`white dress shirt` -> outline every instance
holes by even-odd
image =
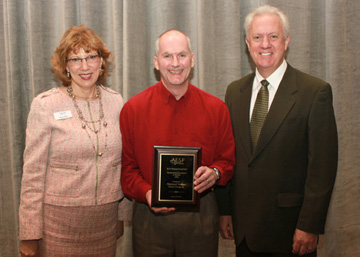
[[[287,62],[284,60],[282,64],[267,78],[266,79],[269,83],[268,87],[269,95],[268,110],[269,110],[276,93],[280,83],[282,79],[287,68]],[[256,68],[255,75],[255,77],[253,83],[252,89],[252,93],[250,105],[250,109],[249,122],[250,122],[257,95],[261,87],[261,81],[265,79],[260,74]]]

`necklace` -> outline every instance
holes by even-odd
[[[81,123],[82,127],[85,131],[92,144],[92,146],[97,156],[102,156],[104,152],[100,152],[99,149],[98,133],[100,133],[102,127],[101,124],[102,120],[103,122],[102,124],[105,129],[107,127],[107,122],[105,121],[101,94],[99,86],[97,84],[96,88],[97,92],[94,98],[99,98],[99,117],[97,120],[93,120],[91,113],[89,108],[90,115],[90,120],[86,120],[84,117],[82,112],[77,103],[76,98],[77,96],[73,94],[73,91],[72,86],[68,86],[67,91],[69,95],[72,99],[74,106],[76,110]],[[97,143],[97,147],[95,147],[95,145],[92,140],[88,130],[87,129],[87,128],[91,131],[96,135]],[[107,145],[107,131],[105,130],[105,144],[104,149],[106,149]],[[88,107],[89,107],[89,103],[87,100]],[[98,124],[97,128],[96,129],[96,124]],[[87,99],[91,99],[93,98],[89,98]],[[82,97],[77,97],[80,98]]]
[[[96,99],[97,97],[98,96],[92,97],[87,97],[75,96],[78,98],[83,100],[87,100]]]

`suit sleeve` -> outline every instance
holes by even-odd
[[[19,234],[20,240],[33,240],[43,238],[43,202],[48,154],[51,137],[51,129],[48,120],[49,119],[48,115],[47,108],[41,104],[41,99],[40,97],[33,100],[28,118],[26,133],[26,144],[24,154],[24,162],[21,189],[19,213]]]
[[[216,186],[214,191],[218,208],[218,212],[220,216],[228,215],[232,215],[231,200],[231,180],[224,186]]]
[[[304,199],[297,225],[297,229],[317,234],[323,234],[325,225],[328,208],[336,176],[338,156],[338,144],[336,123],[334,113],[332,102],[332,94],[330,85],[326,84],[320,88],[314,100],[310,113],[308,123],[308,164],[307,177],[305,185],[305,190]]]
[[[218,208],[219,215],[223,216],[224,215],[230,215],[232,214],[231,201],[231,180],[226,184],[222,183],[224,184],[217,185],[214,189],[216,199]],[[228,96],[232,93],[229,93],[227,90],[225,98],[225,102],[229,107],[230,101]],[[232,137],[233,137],[232,125],[231,127],[231,131]],[[228,89],[229,91],[229,86]]]

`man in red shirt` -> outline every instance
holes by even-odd
[[[189,77],[194,64],[194,55],[191,51],[189,38],[182,32],[175,30],[171,30],[162,34],[156,42],[156,55],[154,59],[155,68],[160,71],[161,81],[145,90],[132,98],[124,105],[120,117],[120,123],[123,140],[122,171],[121,183],[125,194],[135,200],[133,220],[133,243],[134,255],[139,257],[156,256],[217,257],[218,233],[217,208],[215,199],[212,189],[215,184],[225,185],[233,175],[234,157],[234,142],[229,112],[224,102],[189,83]],[[184,211],[170,207],[152,207],[151,203],[152,183],[153,149],[154,145],[198,147],[202,148],[202,164],[196,171],[194,177],[194,189],[201,195],[199,211]]]

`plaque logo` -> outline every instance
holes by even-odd
[[[185,158],[175,158],[175,157],[171,159],[170,162],[171,164],[176,165],[184,165],[185,163]]]

